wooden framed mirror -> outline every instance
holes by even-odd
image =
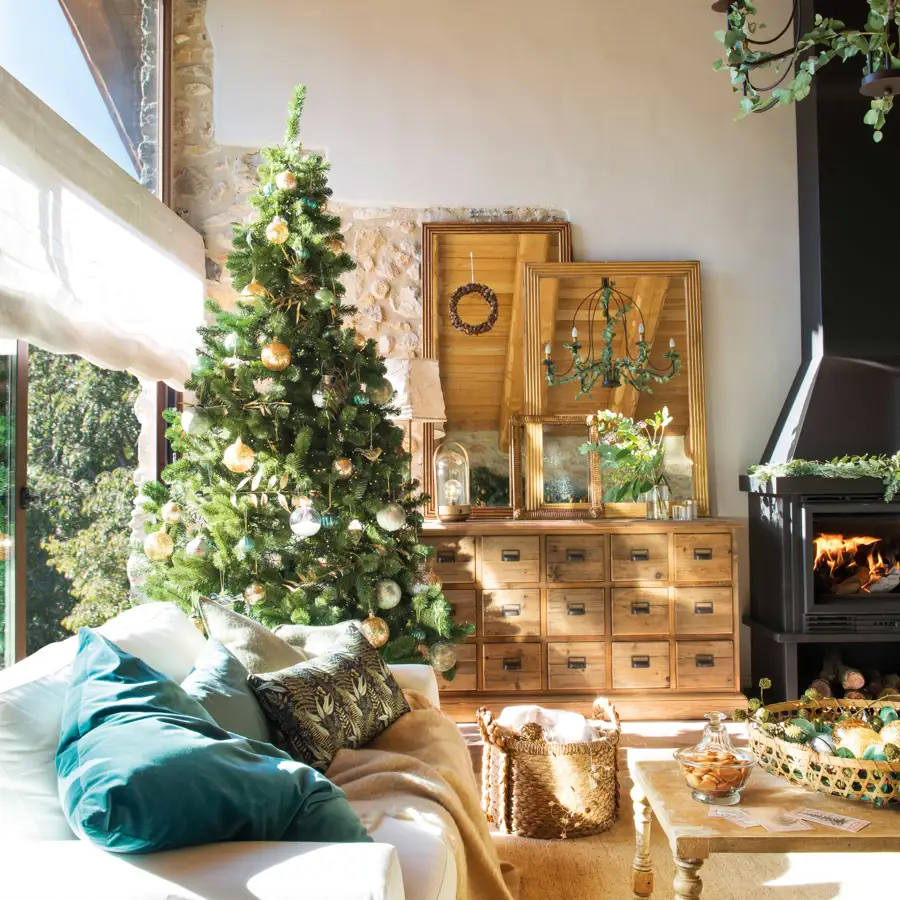
[[[568,222],[442,223],[423,224],[423,357],[438,360],[447,420],[442,429],[432,424],[424,425],[422,444],[424,491],[432,498],[425,511],[427,517],[435,516],[433,454],[438,443],[450,439],[463,445],[469,453],[472,517],[511,517],[509,450],[510,444],[509,419],[524,412],[525,394],[525,267],[527,263],[566,262],[571,259],[571,236]],[[450,300],[458,289],[473,282],[491,289],[497,301],[497,320],[485,333],[469,334],[451,324]],[[487,320],[489,307],[481,293],[470,293],[461,297],[455,307],[462,323],[477,324]]]
[[[700,515],[709,515],[704,378],[703,373],[700,273],[699,262],[541,263],[526,265],[526,344],[525,415],[546,417],[576,416],[583,420],[607,408],[639,421],[666,406],[673,420],[665,437],[666,479],[671,500],[696,499]],[[602,332],[606,321],[593,298],[604,284],[613,285],[631,311],[626,321],[617,323],[611,345],[613,359],[635,354],[635,346],[641,336],[650,346],[648,367],[663,373],[671,363],[664,356],[672,342],[679,358],[680,372],[662,384],[651,380],[648,391],[640,391],[622,381],[618,386],[604,387],[600,378],[585,395],[578,380],[548,385],[544,362],[547,345],[556,370],[556,382],[572,370],[572,352],[563,345],[572,343],[572,329],[577,327],[581,358],[600,359],[605,343]],[[609,502],[604,492],[603,515],[643,517],[646,504]]]

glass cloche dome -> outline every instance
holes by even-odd
[[[434,473],[438,518],[442,521],[462,521],[468,518],[471,513],[470,494],[469,463],[467,451],[460,443],[449,441],[440,445],[434,453]]]

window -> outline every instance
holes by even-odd
[[[15,571],[16,504],[15,499],[16,393],[16,365],[17,341],[0,340],[0,669],[13,663],[16,582]]]
[[[0,65],[133,177],[157,194],[160,188],[159,155],[162,25],[162,0],[0,0]]]

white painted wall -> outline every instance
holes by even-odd
[[[714,510],[723,515],[746,515],[746,501],[737,489],[737,475],[760,456],[799,362],[799,290],[794,122],[792,112],[781,110],[737,124],[727,77],[710,69],[719,47],[711,33],[722,25],[706,0],[414,0],[315,2],[304,0],[208,0],[207,23],[215,49],[214,88],[217,142],[254,148],[280,139],[291,86],[304,81],[310,89],[303,137],[308,144],[328,149],[336,199],[367,204],[480,206],[537,205],[566,209],[574,227],[577,260],[699,259],[702,263],[711,481]],[[787,16],[788,0],[772,0],[764,6],[773,26]]]

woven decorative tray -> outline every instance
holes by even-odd
[[[900,761],[891,762],[843,758],[839,756],[821,754],[805,746],[771,736],[758,727],[752,725],[749,729],[751,748],[757,756],[759,765],[770,773],[781,777],[792,783],[835,796],[872,803],[876,806],[900,805]],[[862,701],[825,698],[813,701],[801,700],[768,705],[764,708],[782,721],[797,717],[804,710],[810,719],[821,717],[831,724],[842,714],[890,706],[900,711],[900,701]]]

